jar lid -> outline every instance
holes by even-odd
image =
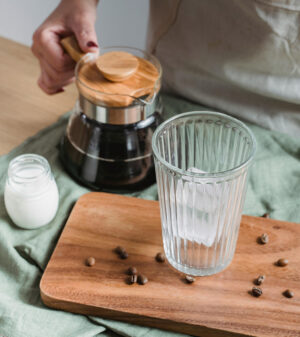
[[[133,75],[121,82],[113,82],[106,79],[98,69],[96,62],[98,56],[90,52],[80,59],[75,69],[76,81],[80,94],[94,104],[109,107],[125,107],[139,103],[139,99],[142,97],[144,102],[150,99],[159,91],[161,84],[161,77],[162,73],[161,66],[156,57],[136,48],[122,47],[101,48],[101,55],[109,52],[120,51],[129,53],[135,56],[138,61],[138,66]]]

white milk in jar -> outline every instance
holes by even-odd
[[[50,167],[48,162],[44,157],[34,154],[26,154],[17,157],[10,162],[8,169],[4,195],[5,207],[11,219],[17,226],[28,229],[38,228],[47,224],[54,218],[58,208],[59,198],[58,189]]]

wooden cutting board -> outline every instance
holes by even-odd
[[[262,218],[243,216],[236,252],[233,262],[225,271],[213,276],[198,278],[194,284],[185,284],[183,275],[176,271],[166,263],[157,263],[154,258],[157,252],[162,251],[161,227],[158,202],[145,200],[110,194],[93,192],[85,195],[78,200],[72,212],[41,280],[40,286],[42,301],[50,307],[87,315],[94,315],[141,325],[155,327],[204,337],[217,336],[300,336],[300,224],[291,223]],[[150,279],[146,285],[128,285],[125,281],[127,277],[125,273],[129,266],[134,266]],[[263,295],[257,299],[249,294],[253,286],[253,280],[260,274],[266,274],[266,280],[262,286]],[[119,245],[124,246],[129,254],[128,260],[121,260],[112,250]],[[257,244],[257,237],[265,232],[269,234],[269,243],[265,245]],[[274,262],[283,257],[290,260],[287,267],[276,267]],[[96,264],[92,267],[87,267],[84,262],[88,256],[96,257]],[[290,299],[283,297],[282,292],[288,288],[294,291],[295,296]]]

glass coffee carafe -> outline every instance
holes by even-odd
[[[89,85],[90,80],[97,81],[97,76],[101,76],[97,70],[95,64],[96,55],[92,54],[87,54],[78,61],[75,71],[76,82],[79,93],[79,98],[68,123],[66,131],[61,143],[60,156],[63,163],[68,172],[77,180],[90,188],[98,190],[107,189],[126,190],[141,189],[155,183],[155,175],[151,143],[153,132],[160,123],[162,119],[161,115],[162,111],[159,95],[162,71],[159,61],[152,55],[134,48],[114,47],[112,48],[102,48],[101,53],[117,50],[125,51],[149,62],[157,69],[158,75],[153,87],[146,91],[142,88],[137,90],[130,95],[118,94],[118,87],[113,86],[113,93],[104,92]]]

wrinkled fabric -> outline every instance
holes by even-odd
[[[118,322],[95,317],[88,317],[50,309],[43,305],[39,292],[39,282],[58,239],[62,231],[70,210],[78,198],[89,190],[83,187],[70,178],[63,168],[58,158],[58,144],[66,127],[67,115],[52,126],[42,131],[6,155],[0,158],[0,288],[0,336],[13,337],[92,337],[101,336],[114,337],[118,336],[137,337],[177,337],[182,335],[165,331]],[[266,212],[270,212],[272,218],[300,222],[300,186],[299,182],[300,174],[300,140],[282,134],[278,132],[269,131],[257,126],[249,125],[257,140],[258,148],[254,163],[250,170],[249,185],[244,209],[244,213],[259,216]],[[48,225],[42,228],[33,230],[24,230],[17,227],[11,222],[6,213],[3,198],[5,175],[9,162],[16,156],[25,153],[36,153],[46,157],[50,164],[60,191],[60,203],[58,213],[54,220]],[[182,112],[198,110],[203,110],[203,107],[175,97],[164,95],[163,102],[165,109],[165,117]],[[132,196],[148,199],[157,199],[157,187],[153,185],[143,191],[132,193]]]
[[[300,138],[300,2],[296,0],[213,0],[150,0],[151,6],[148,37],[148,49],[156,55],[162,63],[164,86],[165,90],[179,95],[191,100],[226,112],[272,130],[277,130]]]

